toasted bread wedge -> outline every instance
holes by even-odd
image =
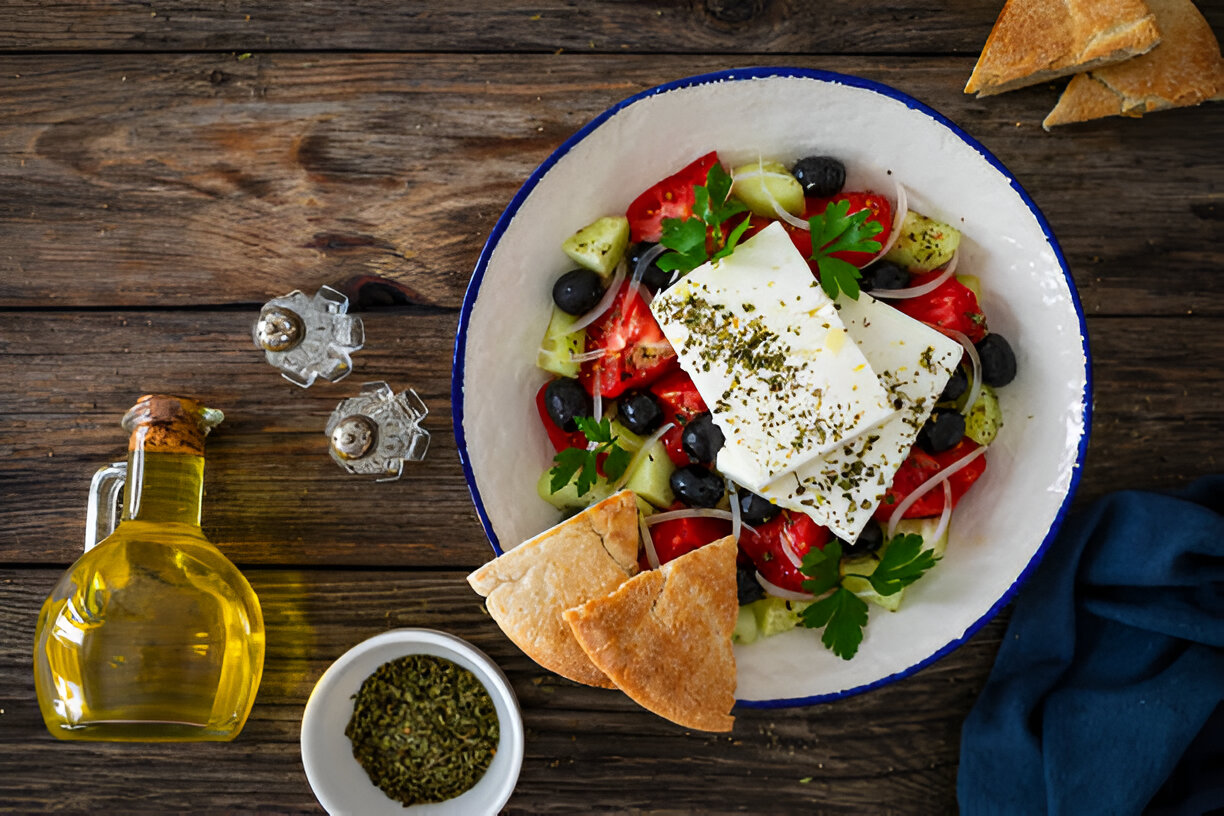
[[[1056,106],[1042,123],[1045,128],[1109,116],[1139,116],[1156,110],[1197,105],[1204,101],[1224,96],[1224,67],[1218,42],[1208,23],[1190,0],[1148,0],[1162,34],[1161,44],[1145,55],[1074,76]]]
[[[736,565],[737,544],[730,535],[677,558],[658,569],[641,573],[607,596],[566,611],[565,618],[588,657],[630,697],[644,707],[680,725],[703,731],[728,731],[732,729],[736,667],[730,639],[737,618]]]
[[[1007,0],[992,30],[964,91],[982,96],[997,94],[1127,59],[1150,51],[1160,41],[1160,33],[1154,16],[1142,0]]]
[[[486,599],[487,610],[509,638],[526,654],[543,667],[572,680],[589,685],[611,688],[615,685],[590,661],[562,617],[565,610],[612,592],[637,571],[639,532],[635,495],[629,491],[622,491],[527,541],[481,567],[467,578],[471,586]]]

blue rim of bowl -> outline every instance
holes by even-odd
[[[754,67],[719,71],[687,77],[649,88],[625,99],[604,111],[563,142],[525,181],[497,221],[480,254],[462,304],[454,352],[452,379],[452,412],[457,448],[467,485],[483,527],[496,555],[504,554],[481,499],[465,446],[463,387],[466,340],[470,316],[492,254],[516,213],[546,173],[577,144],[619,111],[643,99],[680,89],[719,82],[778,77],[808,79],[869,90],[897,101],[937,121],[978,153],[1006,179],[1032,213],[1059,263],[1078,319],[1085,369],[1085,381],[1082,399],[1083,430],[1066,492],[1048,532],[1028,564],[995,604],[960,635],[926,658],[902,670],[872,682],[828,694],[768,700],[737,700],[736,706],[751,708],[778,708],[810,705],[860,694],[910,676],[955,650],[984,626],[1013,599],[1024,582],[1035,571],[1065,519],[1080,479],[1091,429],[1092,411],[1092,367],[1083,308],[1061,249],[1044,215],[1012,173],[983,145],[948,118],[922,102],[883,83],[830,71],[784,67]]]

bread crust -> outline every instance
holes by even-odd
[[[1143,0],[1007,0],[991,32],[965,89],[966,93],[988,96],[1128,59],[1151,50],[1159,41],[1161,36],[1157,21]]]
[[[468,575],[469,584],[486,599],[486,609],[514,644],[543,667],[578,683],[614,689],[612,681],[590,661],[563,618],[564,610],[612,592],[636,572],[639,540],[635,494],[624,490],[525,542]]]
[[[723,732],[731,730],[734,719],[729,713],[735,702],[736,671],[731,639],[738,613],[735,564],[737,547],[734,537],[728,536],[684,555],[655,570],[644,572],[627,581],[611,594],[566,611],[564,616],[589,658],[629,696],[645,708],[680,725],[697,730]]]
[[[1071,80],[1057,104],[1043,122],[1045,128],[1108,116],[1139,116],[1157,110],[1196,105],[1224,94],[1224,67],[1218,42],[1208,23],[1190,0],[1148,0],[1162,33],[1162,44],[1143,56],[1078,75]]]

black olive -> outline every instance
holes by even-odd
[[[737,602],[741,606],[751,603],[764,597],[765,593],[762,587],[755,577],[754,569],[737,566]]]
[[[950,402],[959,398],[966,390],[968,386],[968,378],[963,368],[958,366],[953,372],[940,396],[939,401],[944,402]]]
[[[910,273],[905,269],[890,261],[881,260],[870,265],[861,270],[862,278],[860,282],[860,287],[863,291],[904,289],[909,286],[911,278]]]
[[[694,417],[683,429],[681,439],[682,449],[696,461],[708,463],[713,462],[719,450],[723,447],[725,440],[723,432],[714,424],[711,414],[707,412]]]
[[[816,197],[830,197],[840,192],[845,183],[845,165],[835,158],[827,156],[813,156],[799,160],[792,169],[792,173],[802,186],[806,195]]]
[[[975,344],[981,361],[983,382],[993,387],[1005,386],[1015,378],[1017,370],[1016,358],[1007,340],[999,334],[991,333]]]
[[[922,449],[929,453],[937,453],[949,450],[957,445],[965,435],[966,426],[964,416],[957,411],[937,411],[932,413],[930,418],[920,431],[917,438],[918,443]]]
[[[593,409],[591,398],[576,379],[562,378],[550,382],[545,392],[545,406],[550,418],[562,430],[572,432],[578,429],[574,417],[588,417],[592,415]]]
[[[649,289],[654,292],[666,287],[670,282],[674,273],[662,270],[657,266],[657,257],[644,269],[641,281]],[[651,243],[643,242],[631,246],[626,254],[627,262],[630,274],[634,273],[642,255],[656,245]]]
[[[650,434],[660,426],[663,417],[662,412],[654,398],[647,392],[639,391],[627,392],[618,402],[618,415],[621,422],[633,433],[644,435]]]
[[[552,293],[554,302],[563,311],[572,315],[581,315],[591,310],[603,298],[604,290],[602,280],[596,272],[582,268],[565,273],[555,282]]]
[[[724,495],[725,484],[723,479],[708,469],[699,465],[687,465],[674,471],[669,480],[671,488],[679,500],[694,507],[707,508],[716,506]]]
[[[853,543],[843,542],[843,555],[860,556],[876,552],[883,545],[884,533],[879,523],[871,519]]]
[[[758,495],[741,487],[737,492],[741,518],[743,522],[752,525],[764,524],[780,512],[780,508]]]

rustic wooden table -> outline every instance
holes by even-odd
[[[465,636],[506,668],[523,708],[527,738],[522,777],[507,810],[514,813],[627,812],[947,812],[954,809],[959,727],[987,674],[1006,622],[1004,614],[951,655],[915,676],[865,695],[805,709],[740,711],[731,736],[693,735],[644,712],[619,695],[577,686],[538,669],[498,632],[462,579],[490,555],[459,468],[449,413],[451,355],[459,304],[482,243],[520,182],[570,133],[618,99],[665,80],[731,66],[780,64],[836,70],[883,81],[945,112],[1000,157],[1042,207],[1063,247],[1087,312],[1096,383],[1096,420],[1078,501],[1121,487],[1169,489],[1220,468],[1224,450],[1223,106],[1177,111],[1139,121],[1107,120],[1046,135],[1038,125],[1059,94],[1047,85],[979,101],[960,92],[1001,3],[761,0],[392,2],[179,2],[3,0],[0,16],[0,811],[319,811],[299,762],[299,720],[311,687],[328,664],[358,640],[397,626],[439,627]],[[94,468],[122,456],[126,438],[117,421],[138,394],[154,391],[195,395],[228,415],[209,441],[204,528],[249,577],[263,601],[269,644],[264,680],[247,728],[233,744],[66,744],[46,734],[35,701],[30,660],[36,613],[49,587],[81,550],[86,489]],[[405,286],[410,302],[367,311],[367,343],[350,381],[301,390],[280,379],[252,346],[248,329],[265,299],[363,274],[383,275]],[[328,459],[322,427],[331,408],[366,378],[415,387],[430,407],[431,455],[396,483],[377,485],[346,476]],[[1224,5],[1204,6],[1216,32],[1224,31]]]

